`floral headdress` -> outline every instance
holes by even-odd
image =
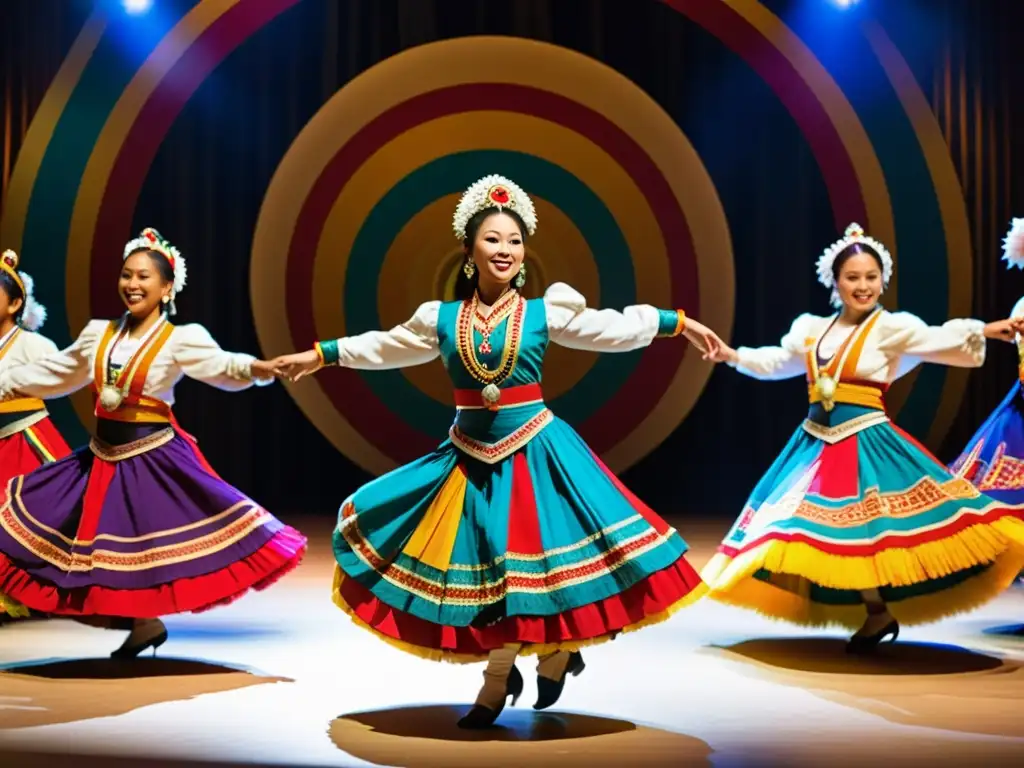
[[[842,306],[836,286],[833,265],[836,257],[849,246],[855,244],[862,244],[868,246],[879,255],[882,265],[882,276],[883,290],[888,286],[893,270],[893,259],[888,250],[878,241],[866,235],[862,227],[856,223],[852,223],[846,228],[843,238],[835,242],[826,249],[817,261],[817,274],[820,283],[831,290],[831,301],[834,307]]]
[[[466,190],[459,202],[454,215],[453,228],[456,236],[461,242],[466,236],[466,227],[470,219],[479,212],[491,208],[508,209],[516,213],[522,220],[530,236],[536,232],[537,220],[536,212],[533,202],[521,187],[503,176],[492,174],[477,181]]]
[[[47,315],[46,308],[34,299],[34,282],[30,275],[18,271],[19,257],[14,251],[9,249],[0,254],[0,270],[10,275],[21,290],[23,297],[23,308],[21,314],[21,326],[30,331],[37,331],[45,322]]]

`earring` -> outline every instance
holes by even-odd
[[[514,281],[514,284],[517,289],[520,289],[524,286],[526,278],[526,268],[525,263],[523,263]]]
[[[166,295],[162,297],[162,303],[166,305],[167,304],[171,301],[170,296]]]
[[[476,271],[475,263],[471,260],[467,259],[463,267],[463,271],[467,279],[472,279]]]

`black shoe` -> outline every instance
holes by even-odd
[[[122,646],[111,653],[110,658],[117,660],[127,660],[136,658],[139,654],[152,647],[154,657],[156,654],[156,650],[167,641],[168,637],[167,629],[143,642],[132,645],[128,645],[127,641]]]
[[[894,619],[878,632],[872,635],[854,635],[848,642],[846,649],[847,653],[852,654],[867,654],[873,652],[881,642],[891,635],[891,640],[888,642],[895,642],[899,634],[900,628],[898,620]]]
[[[505,696],[497,710],[476,703],[470,711],[457,722],[458,727],[465,729],[481,729],[491,727],[504,708],[506,699],[511,696],[511,705],[514,707],[524,688],[524,680],[518,669],[513,665],[507,678]]]
[[[580,652],[571,652],[564,672],[560,680],[555,681],[540,675],[537,676],[538,698],[534,706],[534,710],[542,710],[552,706],[557,702],[563,691],[566,677],[570,674],[577,676],[586,668]]]

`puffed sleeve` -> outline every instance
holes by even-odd
[[[626,352],[647,347],[655,338],[677,336],[682,327],[682,318],[676,310],[662,310],[649,305],[636,305],[627,307],[620,311],[609,309],[598,310],[587,307],[585,297],[565,283],[554,283],[546,292],[544,298],[550,340],[562,346],[575,349],[600,352]]]
[[[1010,314],[1010,318],[1020,318],[1024,317],[1024,297],[1021,297],[1014,306]]]
[[[984,335],[985,322],[975,319],[952,319],[940,326],[929,326],[922,319],[908,312],[888,313],[880,330],[881,336],[878,349],[888,356],[901,358],[897,377],[901,376],[920,363],[931,363],[964,368],[980,367],[985,361],[986,341]]]
[[[29,363],[9,368],[0,374],[0,400],[21,396],[51,399],[62,397],[81,389],[91,381],[92,376],[91,355],[108,323],[101,320],[93,320],[86,325],[75,342],[63,350],[59,350],[50,342],[50,353]]]
[[[174,362],[186,376],[226,391],[241,391],[255,384],[260,386],[272,383],[273,379],[252,379],[251,367],[256,358],[249,354],[229,352],[222,349],[206,328],[198,324],[176,326],[171,342]]]
[[[27,333],[23,342],[24,350],[17,356],[26,363],[34,362],[55,354],[60,351],[56,344],[50,339],[37,333]]]
[[[806,373],[806,361],[805,357],[809,339],[817,333],[818,327],[826,319],[810,314],[802,314],[793,321],[789,330],[782,338],[778,346],[748,347],[737,347],[738,362],[730,363],[741,373],[762,380],[778,380],[792,378]]]
[[[416,366],[430,362],[440,355],[437,331],[438,316],[441,302],[432,301],[420,305],[411,318],[406,322],[386,331],[372,331],[327,342],[320,342],[319,346],[327,364],[362,370],[385,370]]]

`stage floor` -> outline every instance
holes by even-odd
[[[0,626],[0,766],[69,765],[66,755],[76,754],[75,767],[207,763],[315,766],[383,765],[422,768],[554,766],[773,765],[800,766],[1021,764],[1024,751],[1024,588],[1015,587],[981,610],[937,625],[903,630],[898,644],[883,649],[874,661],[847,658],[842,633],[804,631],[704,600],[665,623],[584,652],[588,666],[579,678],[570,678],[556,712],[535,713],[532,660],[519,661],[528,685],[518,706],[504,713],[493,731],[461,732],[454,723],[476,695],[482,665],[430,664],[393,649],[356,627],[331,604],[330,520],[292,520],[314,541],[305,565],[274,588],[210,613],[169,618],[170,639],[154,657],[117,665],[105,657],[124,636],[62,621]],[[727,525],[675,521],[693,548],[692,563],[703,566]]]

